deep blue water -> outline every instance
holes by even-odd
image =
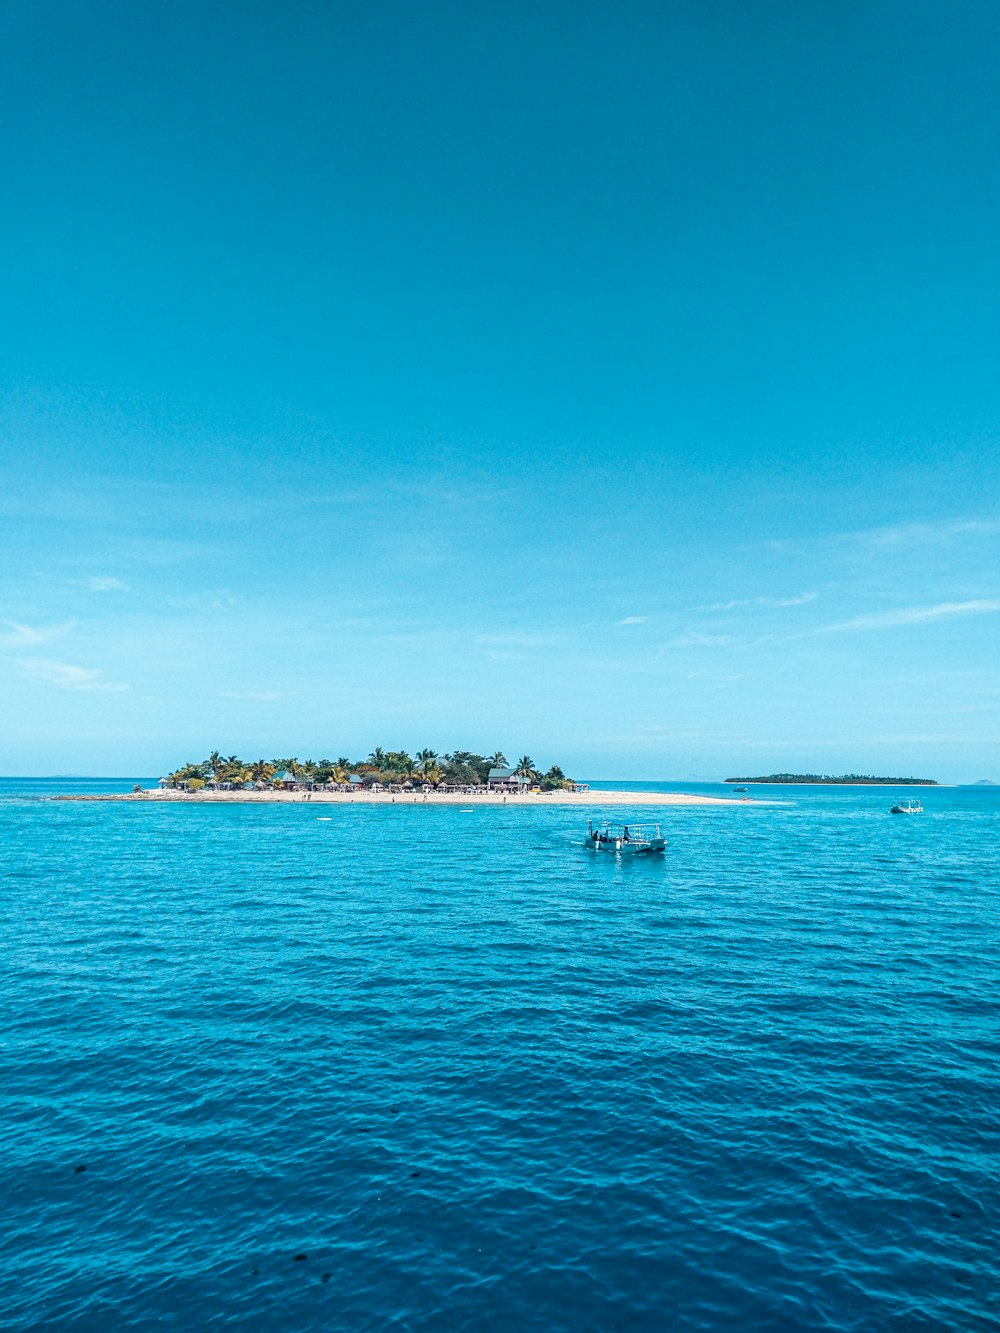
[[[229,1329],[342,1330],[996,1329],[1000,1283],[1000,789],[923,790],[924,816],[891,818],[886,789],[768,789],[775,803],[662,811],[670,843],[665,859],[625,864],[584,851],[580,811],[552,808],[321,807],[54,803],[39,797],[54,784],[0,782],[2,969],[0,976],[0,1326],[17,1330]]]

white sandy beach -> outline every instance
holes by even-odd
[[[408,804],[476,806],[503,805],[530,807],[560,805],[585,807],[604,806],[642,806],[727,805],[741,804],[741,800],[683,793],[662,793],[639,791],[606,791],[531,793],[517,795],[494,792],[477,794],[445,793],[377,793],[366,791],[360,793],[263,791],[205,792],[190,793],[171,789],[150,790],[126,794],[85,794],[58,796],[53,799],[80,801],[120,801],[198,804],[217,803],[309,803],[314,805],[377,804]]]

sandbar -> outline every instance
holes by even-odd
[[[497,805],[540,807],[556,805],[585,807],[604,806],[726,806],[743,804],[741,799],[678,792],[662,793],[643,791],[599,791],[574,792],[557,790],[547,793],[506,794],[498,792],[467,794],[452,792],[421,792],[381,793],[366,791],[355,793],[338,792],[260,791],[198,792],[192,793],[171,789],[144,790],[136,793],[59,795],[50,799],[72,801],[112,801],[197,804],[217,803],[308,803],[313,805],[384,804],[458,805],[466,807]]]

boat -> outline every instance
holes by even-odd
[[[923,812],[923,808],[920,801],[907,800],[905,803],[901,802],[894,804],[891,808],[890,813],[895,814],[914,814]]]
[[[747,794],[748,790],[747,786],[736,786],[734,790],[736,794]]]
[[[661,834],[659,824],[649,825],[606,823],[595,826],[592,821],[588,821],[588,833],[584,845],[594,851],[615,853],[621,855],[645,855],[665,852],[666,840]]]

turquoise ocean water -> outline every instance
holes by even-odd
[[[133,782],[0,781],[0,1038],[0,1327],[16,1330],[236,1329],[453,1330],[991,1330],[1000,1318],[1000,788],[923,790],[924,816],[891,818],[887,789],[770,788],[737,807],[624,811],[635,820],[660,818],[671,841],[664,859],[622,864],[580,846],[587,814],[565,809],[280,806],[53,803],[52,790],[128,790]]]

